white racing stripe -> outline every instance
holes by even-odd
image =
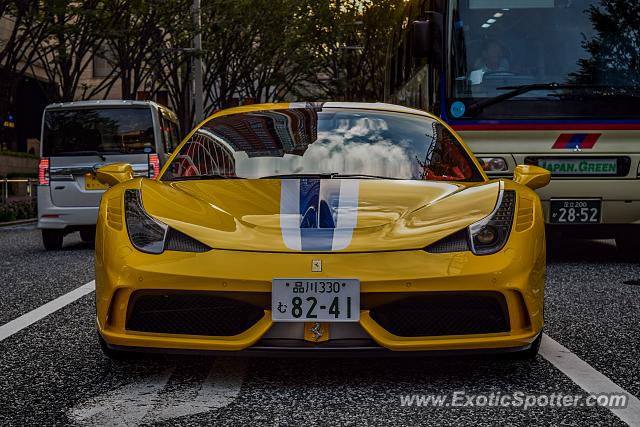
[[[574,354],[569,350],[545,334],[543,337],[540,350],[540,354],[584,390],[590,394],[624,394],[628,396],[628,404],[626,408],[607,408],[622,420],[631,426],[640,426],[640,400],[613,382],[607,377],[598,371]]]
[[[0,342],[7,338],[56,311],[62,308],[95,290],[95,279],[85,284],[23,315],[1,326],[0,327]]]

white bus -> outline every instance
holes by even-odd
[[[629,7],[614,7],[624,2],[612,0],[415,0],[408,2],[402,17],[398,20],[388,55],[386,94],[387,101],[424,109],[439,115],[461,134],[492,177],[511,176],[516,164],[535,164],[552,171],[552,183],[539,191],[550,230],[586,237],[614,237],[620,249],[630,252],[640,252],[640,76],[636,64],[640,63],[640,48],[629,23],[638,7],[638,0],[629,1]]]

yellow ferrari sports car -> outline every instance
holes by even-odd
[[[97,328],[104,353],[117,359],[136,351],[185,352],[303,353],[313,355],[335,352],[350,354],[408,352],[512,352],[528,358],[536,355],[542,335],[545,264],[544,219],[536,189],[549,183],[549,172],[534,166],[518,166],[512,180],[491,180],[458,135],[438,118],[422,111],[386,104],[343,103],[251,105],[217,112],[194,129],[173,153],[156,180],[133,176],[131,165],[113,164],[97,169],[96,178],[112,187],[103,194],[99,212],[96,243],[96,286]]]

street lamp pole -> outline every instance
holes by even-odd
[[[197,125],[204,120],[203,105],[203,79],[202,60],[201,56],[202,52],[201,14],[201,8],[200,10],[201,0],[193,0],[193,5],[194,23],[196,30],[193,40],[193,48],[195,52],[194,63],[194,86],[193,84],[194,94],[195,111],[194,118]]]

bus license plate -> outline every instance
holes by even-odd
[[[569,200],[550,200],[550,223],[555,224],[596,224],[601,222],[601,199],[571,199]]]
[[[272,321],[277,322],[355,322],[359,321],[360,307],[360,284],[358,279],[335,279],[329,278],[325,279],[285,278],[285,279],[272,279]]]

